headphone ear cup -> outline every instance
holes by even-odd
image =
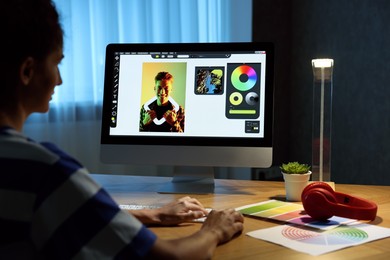
[[[326,220],[334,215],[333,210],[334,204],[337,203],[335,198],[333,189],[328,185],[330,189],[326,188],[319,188],[318,189],[319,185],[314,185],[306,190],[306,187],[302,193],[302,200],[303,206],[307,214],[311,216],[313,219],[320,220]]]
[[[334,193],[334,191],[332,187],[328,184],[324,182],[314,182],[307,185],[302,192],[301,197],[302,201],[303,200],[304,194],[310,190],[314,189],[315,188],[319,188],[324,189],[332,193]]]

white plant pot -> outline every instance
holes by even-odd
[[[312,172],[310,170],[308,173],[304,174],[287,174],[282,172],[285,184],[286,198],[287,201],[301,201],[301,194],[304,188],[308,185]]]

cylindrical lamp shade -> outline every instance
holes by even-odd
[[[313,77],[313,119],[312,142],[312,180],[325,181],[330,181],[331,175],[331,132],[332,110],[333,66],[333,59],[312,59]]]

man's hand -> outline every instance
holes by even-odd
[[[143,121],[143,125],[145,125],[145,126],[151,123],[157,116],[156,117],[156,112],[153,110],[147,110],[149,111],[145,111]]]
[[[171,225],[175,225],[186,222],[189,222],[195,219],[200,218],[205,216],[209,213],[198,200],[194,198],[187,196],[158,208],[154,209],[132,210],[128,211],[132,214],[145,224]]]
[[[193,220],[204,216],[208,214],[208,213],[201,203],[197,199],[190,197],[183,197],[176,201],[170,203],[160,208],[155,209],[158,213],[161,225],[174,225],[179,224],[184,222],[188,222]]]
[[[177,115],[175,111],[173,110],[169,110],[165,112],[163,116],[166,120],[166,122],[172,126],[174,125],[177,120]]]
[[[207,218],[202,227],[202,231],[210,231],[214,232],[217,236],[218,242],[219,244],[224,243],[232,239],[236,235],[242,232],[244,219],[243,215],[239,212],[233,209],[225,209],[227,210],[217,211],[214,210],[210,212]]]

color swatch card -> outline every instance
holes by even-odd
[[[315,256],[352,246],[358,245],[390,236],[390,229],[358,222],[356,222],[351,224],[338,226],[338,227],[326,231],[299,226],[291,225],[280,225],[275,227],[248,232],[247,235],[258,239],[267,241],[284,246],[288,248]]]
[[[325,221],[321,221],[315,220],[305,213],[302,205],[294,203],[286,202],[275,200],[269,200],[263,202],[247,205],[235,209],[248,216],[269,219],[271,220],[285,222],[297,225],[306,226],[323,230],[329,230],[344,224],[355,222],[356,220],[345,218],[335,216]]]

